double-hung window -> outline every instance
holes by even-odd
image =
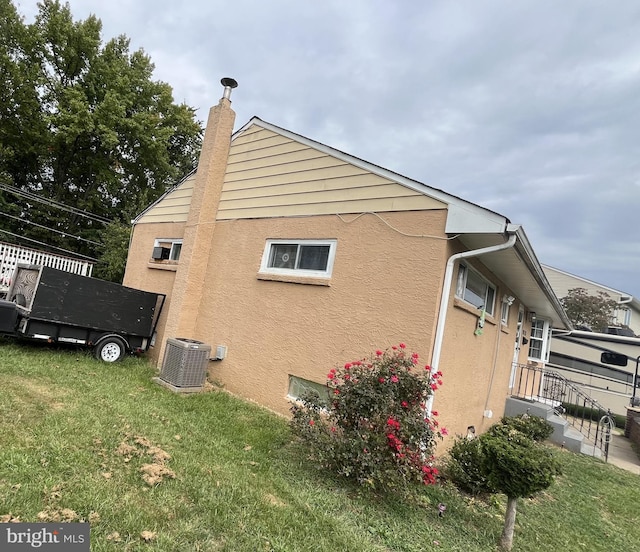
[[[336,248],[336,240],[267,240],[259,272],[266,273],[316,277],[327,278],[331,276]]]
[[[532,321],[530,340],[529,338],[529,352],[528,357],[533,360],[544,361],[544,362],[548,361],[549,353],[550,328],[548,321],[541,319],[536,319]]]
[[[458,272],[458,277],[456,295],[466,302],[471,304],[479,309],[484,309],[487,314],[492,316],[494,313],[494,307],[496,292],[496,288],[477,272],[470,268],[465,264],[460,264]]]

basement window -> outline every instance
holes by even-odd
[[[155,261],[179,261],[182,245],[182,239],[160,238],[155,240],[152,255],[152,259]]]
[[[306,394],[316,392],[319,396],[322,404],[328,404],[329,398],[329,391],[326,384],[322,384],[298,377],[291,375],[290,374],[289,379],[288,399],[298,401]]]
[[[456,291],[456,295],[466,302],[471,304],[480,310],[484,309],[487,315],[493,316],[496,292],[496,288],[491,284],[477,272],[469,267],[465,264],[460,264],[458,272],[458,278]]]
[[[305,276],[327,278],[331,276],[336,248],[337,240],[267,240],[263,255],[260,269],[260,273],[287,275]]]

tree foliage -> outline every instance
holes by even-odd
[[[568,317],[574,326],[585,326],[594,331],[600,332],[605,331],[617,306],[617,302],[610,297],[606,292],[598,291],[596,295],[590,295],[586,289],[582,288],[575,288],[568,291],[567,295],[559,300],[566,312]]]
[[[92,257],[100,256],[105,235],[105,221],[128,224],[132,217],[192,170],[196,163],[203,131],[192,107],[174,104],[170,85],[152,79],[154,65],[142,49],[130,53],[128,37],[122,35],[102,43],[100,20],[93,15],[82,21],[74,21],[69,6],[56,0],[42,0],[34,23],[26,24],[11,0],[0,0],[0,210],[9,216],[0,217],[0,229]],[[71,211],[58,209],[56,202],[77,208]],[[92,212],[96,217],[84,217],[80,211]],[[53,232],[29,222],[58,230]]]
[[[553,428],[546,420],[533,416],[523,415],[515,417],[505,417],[477,439],[470,440],[458,438],[451,449],[446,466],[446,473],[458,487],[465,491],[477,494],[504,493],[507,497],[507,506],[503,531],[499,542],[501,549],[508,550],[512,547],[517,505],[517,499],[529,497],[549,487],[560,472],[560,465],[551,449],[540,443],[553,433]]]

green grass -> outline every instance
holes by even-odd
[[[142,359],[129,359],[115,365],[104,365],[83,352],[29,346],[0,339],[0,516],[11,516],[25,522],[53,519],[91,520],[91,551],[319,551],[493,551],[502,526],[505,500],[499,497],[486,502],[466,498],[447,485],[428,487],[415,502],[381,496],[343,484],[314,470],[291,444],[286,420],[218,390],[189,396],[176,395],[151,381],[155,371]],[[640,492],[638,477],[593,459],[561,451],[564,474],[545,494],[519,503],[514,551],[566,550],[608,551],[633,549],[640,540],[640,524],[636,513]],[[174,473],[149,486],[140,469],[147,463],[147,469],[167,469]],[[446,516],[438,518],[437,503],[447,504]],[[155,534],[148,543],[140,536],[144,530]]]

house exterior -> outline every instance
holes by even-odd
[[[533,312],[540,323],[533,360],[543,363],[548,347],[549,327],[570,328],[570,324],[550,286],[522,228],[501,215],[256,118],[232,134],[234,116],[227,86],[223,97],[210,113],[198,168],[134,220],[124,285],[167,294],[168,307],[164,309],[152,358],[161,364],[167,338],[188,338],[227,348],[225,358],[209,363],[209,377],[230,391],[285,415],[302,389],[325,385],[327,372],[339,362],[351,361],[400,342],[421,355],[421,361],[444,373],[444,384],[428,408],[439,410],[441,423],[453,434],[464,434],[470,424],[482,432],[501,416],[515,375],[514,362],[527,363],[529,351],[521,339],[531,334]]]
[[[637,398],[640,405],[640,388],[637,380],[634,389],[634,381],[638,379],[638,370],[640,362],[640,338],[585,331],[576,330],[569,332],[555,332],[551,340],[548,368],[564,377],[605,408],[616,414],[625,415],[627,407]]]
[[[596,295],[600,292],[605,293],[613,300],[618,303],[618,307],[612,316],[610,332],[617,336],[619,332],[615,329],[621,326],[626,326],[636,335],[640,335],[640,300],[632,295],[572,274],[547,265],[542,265],[547,278],[558,298],[566,297],[570,289],[583,288],[590,295]]]
[[[565,297],[570,289],[583,288],[590,295],[595,295],[599,292],[605,293],[619,305],[614,312],[607,333],[574,330],[568,333],[564,331],[555,331],[550,344],[548,367],[570,381],[585,393],[616,414],[624,415],[628,406],[638,391],[634,386],[640,355],[640,338],[628,334],[640,335],[640,300],[629,294],[549,266],[543,265],[544,272],[558,298]]]

